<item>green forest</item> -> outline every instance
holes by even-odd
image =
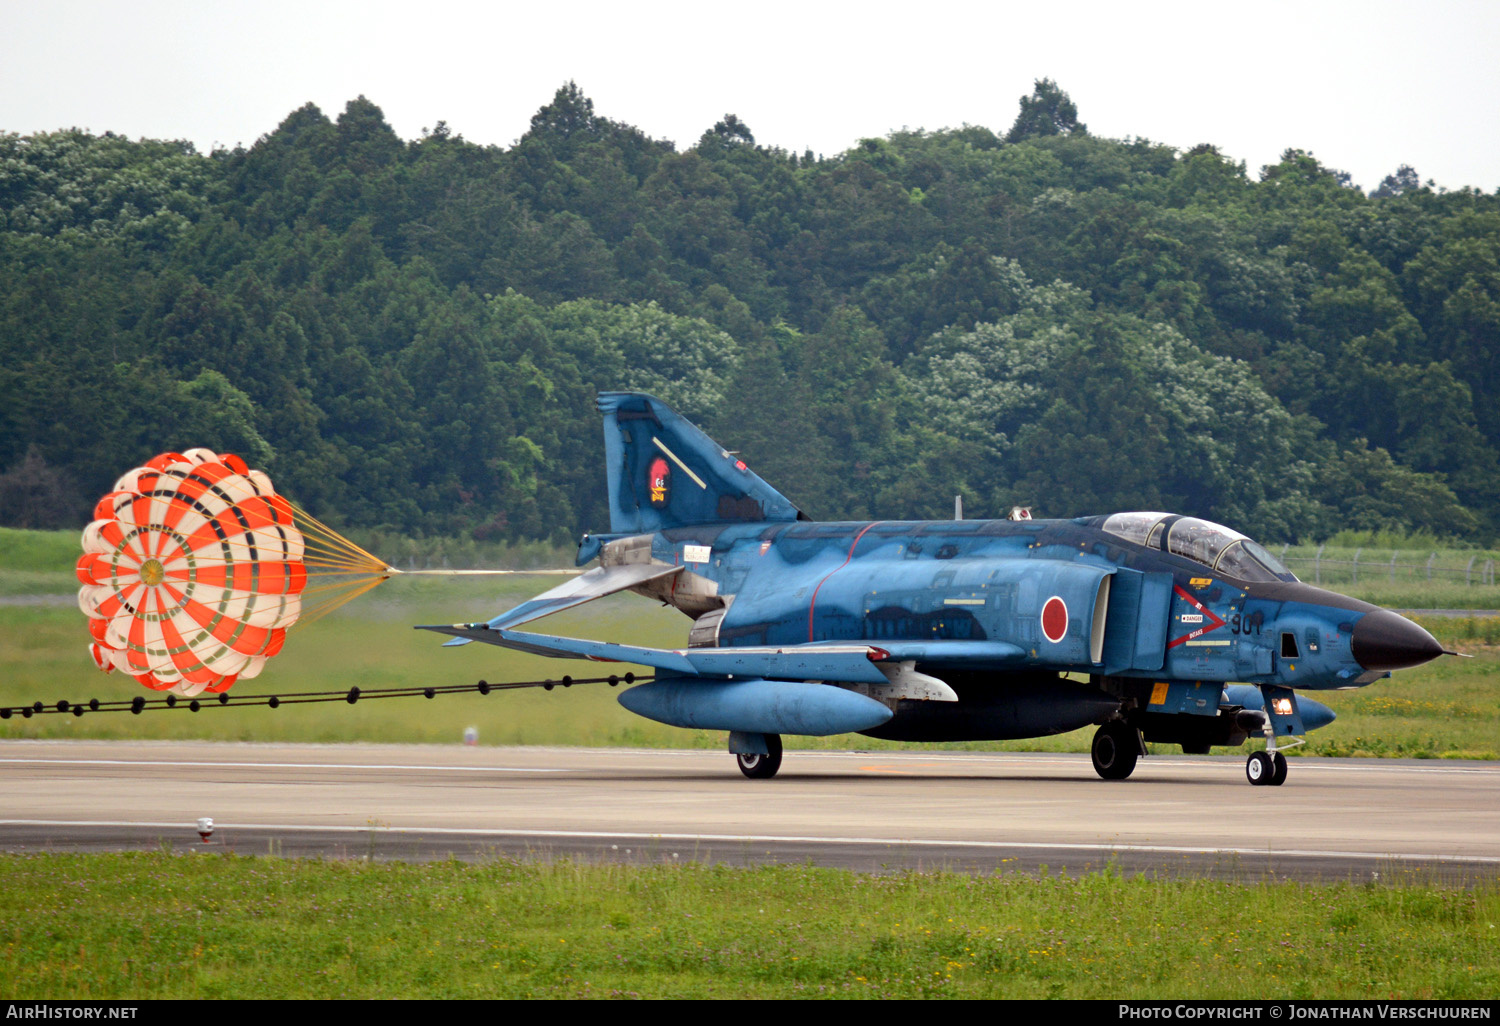
[[[959,493],[969,516],[1000,516],[1017,503],[1047,517],[1154,508],[1204,516],[1272,542],[1318,541],[1348,529],[1481,543],[1500,537],[1500,194],[1440,187],[1404,164],[1368,193],[1303,149],[1253,172],[1215,148],[1093,137],[1061,86],[1046,80],[990,126],[898,131],[830,157],[764,145],[732,114],[683,148],[600,113],[572,82],[561,87],[511,148],[472,144],[442,122],[403,142],[371,100],[356,97],[334,118],[306,104],[250,147],[200,154],[190,144],[70,130],[0,137],[0,525],[78,527],[118,475],[159,452],[199,445],[240,454],[311,511],[337,525],[408,535],[559,543],[608,524],[596,390],[640,388],[661,396],[742,457],[814,519],[948,518]]]

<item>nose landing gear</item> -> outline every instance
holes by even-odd
[[[1246,766],[1246,775],[1249,782],[1257,786],[1278,786],[1285,782],[1287,775],[1287,759],[1278,751],[1255,752],[1249,756]]]
[[[1263,731],[1266,741],[1266,751],[1250,754],[1246,766],[1246,775],[1250,784],[1257,786],[1281,786],[1287,778],[1288,766],[1286,758],[1279,749],[1295,747],[1306,743],[1298,736],[1305,731],[1297,705],[1295,693],[1291,689],[1277,686],[1261,685],[1261,689],[1266,715]],[[1278,745],[1278,736],[1285,739]]]

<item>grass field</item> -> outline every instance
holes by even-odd
[[[1415,881],[1378,886],[1147,880],[1107,871],[1083,876],[923,873],[874,876],[813,867],[631,866],[562,862],[406,865],[162,853],[103,856],[0,856],[0,971],[10,998],[503,998],[818,997],[884,998],[1491,999],[1500,989],[1500,888],[1490,885],[1464,890]]]
[[[604,684],[548,692],[539,690],[323,705],[165,712],[41,716],[0,721],[0,737],[179,738],[280,741],[457,742],[469,726],[477,727],[481,744],[639,745],[657,747],[723,747],[723,734],[666,727],[627,713]],[[261,677],[235,684],[234,694],[467,683],[596,674],[599,664],[551,660],[479,644],[443,650],[441,636],[411,630],[411,624],[485,619],[556,583],[557,578],[519,576],[496,578],[397,578],[325,619],[293,630],[283,653]],[[1415,617],[1446,644],[1477,656],[1471,660],[1444,659],[1357,691],[1320,694],[1340,718],[1311,737],[1298,754],[1497,759],[1500,753],[1500,617]],[[70,572],[57,568],[72,563],[76,541],[71,532],[23,532],[0,529],[0,597],[1,704],[132,698],[145,691],[119,674],[104,676],[89,661],[83,617],[68,598],[77,586]],[[682,645],[689,622],[680,613],[625,594],[548,618],[548,631],[662,646]],[[1018,741],[915,746],[850,735],[827,738],[787,738],[791,748],[948,748],[1000,750],[1087,751],[1090,728],[1054,737]],[[1406,606],[1411,593],[1387,598],[1392,605]],[[1500,607],[1499,595],[1483,600]]]

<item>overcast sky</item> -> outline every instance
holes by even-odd
[[[0,0],[0,130],[22,134],[73,126],[140,137],[189,139],[200,149],[251,143],[309,100],[334,117],[360,93],[380,105],[397,133],[410,140],[441,119],[468,140],[510,146],[563,81],[575,80],[601,113],[686,147],[728,111],[739,115],[762,144],[831,155],[892,130],[980,124],[1004,132],[1036,78],[1052,77],[1071,95],[1092,135],[1145,138],[1182,148],[1209,141],[1256,173],[1289,146],[1306,149],[1368,190],[1404,162],[1445,188],[1500,189],[1500,2],[1481,0],[1207,3],[1065,2],[749,3],[502,3],[240,0]]]

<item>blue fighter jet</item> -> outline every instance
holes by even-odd
[[[1134,512],[1061,520],[1030,519],[1021,510],[1004,520],[813,522],[737,458],[650,394],[602,392],[611,532],[583,535],[576,562],[599,566],[487,622],[424,627],[453,637],[449,646],[477,641],[564,658],[623,661],[655,668],[655,678],[619,694],[629,711],[674,726],[728,731],[728,746],[747,778],[771,778],[780,767],[783,735],[860,734],[907,741],[997,740],[1052,735],[1095,724],[1092,764],[1103,779],[1126,779],[1149,742],[1177,744],[1189,754],[1263,737],[1266,749],[1249,755],[1245,772],[1252,785],[1281,785],[1288,775],[1284,751],[1335,717],[1332,710],[1298,692],[1360,687],[1445,653],[1423,628],[1392,612],[1300,582],[1274,555],[1244,535],[1205,520],[1159,512]],[[552,636],[515,629],[539,617],[626,589],[665,602],[691,617],[686,647],[670,650]]]

